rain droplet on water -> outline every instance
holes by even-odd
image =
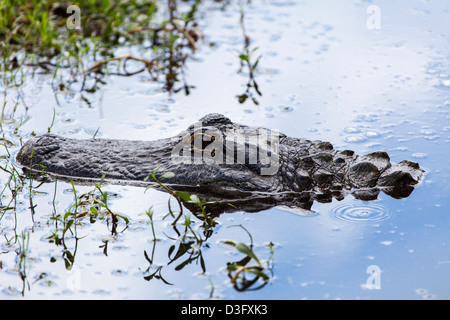
[[[365,137],[364,136],[356,135],[354,136],[350,136],[344,137],[343,141],[350,143],[359,143],[365,141]]]
[[[341,221],[353,223],[378,223],[385,220],[392,218],[392,212],[384,207],[379,205],[371,204],[366,205],[344,205],[333,208],[328,214],[334,219]]]
[[[372,130],[368,131],[367,130],[364,134],[366,137],[371,138],[375,138],[380,136],[380,133],[376,131]]]
[[[345,127],[344,130],[346,133],[359,133],[362,131],[359,128],[355,127]]]
[[[165,104],[155,104],[154,107],[153,107],[156,112],[163,113],[170,113],[170,109],[169,105]]]
[[[289,112],[293,111],[293,107],[289,106],[279,106],[279,110],[282,112]]]
[[[425,129],[421,130],[421,133],[424,135],[431,135],[435,134],[435,131],[431,129]]]
[[[426,158],[427,154],[423,153],[414,153],[412,156],[412,157],[420,159],[425,158]]]
[[[450,88],[450,79],[444,79],[446,80],[441,80],[441,84],[443,87]]]

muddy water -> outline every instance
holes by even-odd
[[[444,0],[431,2],[353,1],[339,4],[333,1],[257,1],[245,6],[246,29],[257,55],[263,55],[255,75],[262,95],[257,106],[250,101],[240,105],[236,97],[245,91],[248,76],[245,72],[239,75],[242,35],[239,23],[239,7],[233,3],[219,11],[212,3],[205,4],[200,22],[205,34],[205,42],[187,63],[186,82],[194,87],[188,97],[181,93],[170,96],[146,74],[125,78],[111,76],[101,90],[89,96],[91,106],[86,104],[79,93],[55,95],[51,87],[51,75],[28,74],[19,99],[16,91],[10,90],[3,96],[9,109],[19,100],[16,117],[3,125],[4,136],[15,143],[8,149],[14,154],[31,133],[45,133],[51,124],[54,110],[56,116],[51,132],[73,138],[90,138],[98,131],[98,137],[151,140],[174,135],[208,112],[221,112],[237,122],[278,129],[286,135],[331,141],[337,149],[354,149],[358,154],[386,149],[394,162],[411,158],[428,171],[425,178],[408,199],[396,200],[382,193],[377,201],[365,202],[350,197],[327,204],[315,203],[309,215],[281,207],[257,213],[238,212],[220,215],[210,237],[180,259],[169,264],[180,241],[169,220],[163,218],[168,212],[168,195],[152,189],[110,185],[103,189],[113,194],[109,201],[110,208],[130,218],[129,226],[119,220],[116,234],[111,233],[112,221],[105,219],[91,223],[88,218],[76,227],[78,241],[71,237],[59,245],[49,239],[55,227],[54,215],[66,212],[74,202],[72,187],[68,182],[44,183],[32,195],[35,215],[30,210],[29,193],[24,190],[17,198],[17,210],[4,213],[0,226],[0,299],[35,298],[102,298],[175,299],[180,298],[261,299],[385,299],[396,298],[419,299],[450,299],[449,197],[450,87],[450,63],[449,4]],[[241,292],[231,285],[226,263],[241,260],[243,255],[222,242],[228,240],[250,243],[248,234],[236,224],[244,226],[252,236],[255,252],[263,263],[270,262],[269,281],[255,283],[259,290]],[[200,253],[204,261],[205,273],[199,258],[177,269],[184,260]],[[142,214],[152,206],[156,242],[148,217]],[[94,187],[76,185],[77,195],[90,191]],[[200,220],[192,217],[194,231],[202,233]],[[5,193],[1,200],[4,206],[10,201],[12,195]],[[0,171],[1,188],[9,176]],[[272,258],[268,246],[274,244]],[[67,269],[67,258],[73,265]],[[24,122],[15,133],[19,121]]]

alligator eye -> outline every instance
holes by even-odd
[[[197,132],[192,134],[191,134],[190,138],[191,142],[191,147],[193,150],[196,149],[201,148],[202,151],[215,140],[215,136],[209,134],[205,132]]]

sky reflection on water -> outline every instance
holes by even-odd
[[[255,1],[245,9],[247,31],[262,57],[256,79],[263,94],[257,107],[251,103],[239,104],[235,96],[245,88],[246,78],[236,74],[239,64],[236,54],[242,46],[238,21],[238,6],[231,5],[224,11],[208,11],[201,23],[207,40],[216,43],[214,47],[203,46],[187,66],[187,81],[195,87],[189,96],[179,94],[169,97],[143,75],[127,78],[111,77],[105,87],[95,95],[89,109],[77,95],[60,97],[57,105],[47,76],[38,75],[22,89],[29,106],[29,117],[19,131],[24,136],[47,131],[55,107],[56,121],[51,131],[69,137],[88,138],[99,128],[100,137],[111,138],[153,140],[174,135],[208,112],[223,113],[237,122],[277,129],[290,136],[331,141],[336,149],[351,149],[360,154],[386,149],[395,163],[406,158],[418,162],[427,172],[425,178],[408,199],[396,200],[382,194],[378,201],[366,202],[348,197],[340,202],[314,204],[312,217],[300,216],[279,207],[264,212],[223,214],[204,254],[208,272],[203,276],[198,265],[188,265],[181,273],[165,267],[164,275],[174,286],[142,279],[147,262],[142,252],[151,250],[152,244],[149,225],[140,214],[153,205],[159,219],[167,212],[167,195],[151,190],[146,192],[141,188],[114,186],[107,187],[119,196],[111,202],[117,212],[126,212],[133,221],[131,229],[111,241],[107,258],[99,247],[108,236],[103,224],[85,225],[82,229],[87,238],[80,241],[77,258],[81,280],[80,290],[68,290],[66,281],[71,276],[60,261],[49,262],[58,249],[44,240],[48,230],[41,224],[31,233],[30,254],[33,258],[30,278],[45,272],[50,282],[39,282],[26,292],[25,298],[208,298],[210,291],[209,279],[215,284],[217,297],[224,299],[446,299],[450,298],[449,196],[450,82],[450,4],[446,1],[362,1],[340,2],[330,1]],[[237,292],[230,286],[224,269],[228,261],[239,258],[237,254],[222,246],[220,241],[226,239],[248,240],[246,233],[228,226],[242,224],[251,232],[258,253],[267,257],[266,243],[274,242],[274,277],[267,286],[258,291]],[[0,277],[0,298],[18,298],[21,284],[13,257],[3,255]],[[38,189],[44,193],[35,200],[42,219],[51,212],[54,184],[47,184]],[[375,264],[381,269],[381,290],[368,290],[365,283],[369,276],[366,269]],[[380,7],[380,30],[368,30],[368,5]],[[335,210],[366,207],[367,219],[361,214],[354,223]],[[62,181],[58,186],[58,208],[68,207],[74,196],[60,191],[71,188]],[[162,239],[156,251],[156,263],[166,264],[170,240]],[[25,199],[18,214],[18,226],[30,225]],[[2,222],[0,233],[10,236],[14,218],[8,215]],[[168,223],[158,220],[155,227],[170,234]],[[381,210],[382,219],[372,221],[370,211]],[[3,243],[2,252],[10,250]]]

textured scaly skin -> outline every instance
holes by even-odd
[[[388,155],[385,151],[374,152],[360,157],[350,150],[338,151],[328,142],[293,138],[280,134],[279,147],[279,170],[273,175],[261,175],[262,164],[228,164],[221,162],[205,161],[199,164],[174,163],[171,157],[173,148],[185,138],[197,133],[194,124],[174,138],[149,141],[111,140],[105,139],[76,140],[51,134],[33,137],[25,143],[17,156],[17,161],[26,168],[40,171],[43,165],[48,173],[73,179],[82,178],[100,179],[104,173],[107,180],[142,181],[158,167],[158,172],[173,172],[176,176],[166,182],[172,185],[196,188],[200,192],[214,194],[230,198],[237,198],[248,195],[248,192],[277,193],[284,192],[297,193],[299,198],[304,197],[317,199],[335,197],[342,197],[342,192],[353,190],[356,197],[369,200],[376,197],[380,189],[397,198],[407,197],[412,190],[412,186],[418,183],[424,172],[417,163],[406,160],[392,165]],[[219,114],[210,114],[199,120],[203,130],[214,130],[227,139],[232,139],[233,132],[256,133],[264,128],[250,127],[234,123],[229,119]],[[245,148],[243,144],[235,148]]]

